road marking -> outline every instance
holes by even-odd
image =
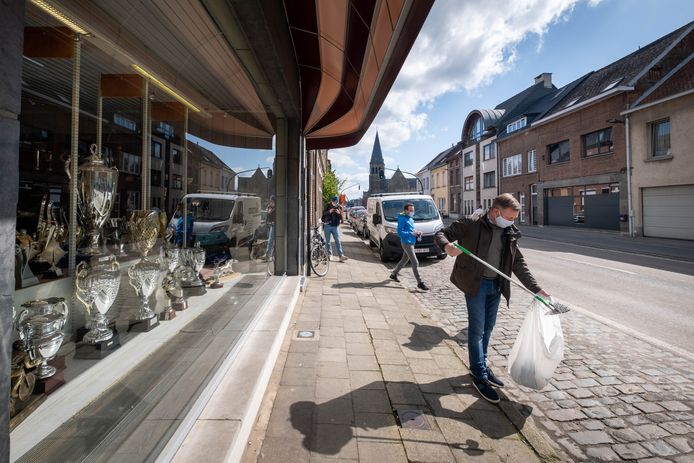
[[[595,264],[587,262],[580,260],[573,259],[560,257],[556,256],[558,257],[553,257],[556,259],[583,264],[585,265],[597,267],[628,274],[633,275],[637,275],[637,273],[625,270],[612,267]]]
[[[612,249],[604,247],[583,245],[565,241],[562,241],[555,239],[542,238],[524,235],[523,239],[527,239],[539,241],[543,241],[584,248],[604,251],[611,252],[633,256],[637,255],[654,259],[659,259],[679,263],[694,265],[694,261],[669,257],[648,253],[641,251],[627,251]]]

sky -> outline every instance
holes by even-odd
[[[491,108],[531,85],[535,76],[550,71],[555,86],[560,87],[591,71],[596,70],[634,51],[694,19],[694,0],[436,0],[423,27],[390,92],[374,121],[360,142],[353,147],[331,150],[329,157],[338,176],[349,184],[361,184],[347,191],[348,197],[359,197],[368,187],[368,165],[375,136],[378,131],[386,167],[416,172],[437,154],[458,141],[465,118],[472,109]],[[235,171],[270,165],[273,152],[220,147],[199,141],[217,154]]]

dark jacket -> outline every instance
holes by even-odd
[[[448,244],[455,241],[483,260],[486,258],[495,225],[491,223],[486,213],[476,218],[466,217],[455,222],[446,228],[438,232],[435,237],[436,242],[442,249]],[[541,289],[527,267],[525,260],[518,246],[518,240],[522,235],[516,226],[512,225],[504,230],[502,237],[503,244],[500,269],[505,275],[515,274],[524,286],[536,294]],[[474,296],[479,290],[483,274],[484,266],[465,254],[461,254],[456,259],[450,279],[453,284],[466,294]],[[508,302],[510,298],[510,282],[499,277],[499,284],[502,293]]]
[[[328,224],[332,226],[339,226],[342,222],[342,210],[340,205],[334,206],[330,203],[328,203],[325,208],[323,213],[322,220],[325,224]],[[334,212],[330,213],[330,209],[334,209]]]

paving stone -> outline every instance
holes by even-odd
[[[619,418],[609,418],[611,419],[606,419],[602,421],[605,425],[611,428],[616,429],[621,429],[626,427],[627,425],[623,419]]]
[[[601,430],[605,429],[605,425],[602,421],[598,420],[587,420],[582,422],[583,425],[586,429],[591,430]]]
[[[286,367],[283,372],[280,384],[284,386],[310,386],[314,384],[316,372],[314,368],[300,368]]]
[[[694,447],[694,439],[681,436],[675,436],[666,438],[666,442],[675,448],[679,451],[683,453],[690,453],[694,452],[693,445]]]
[[[315,408],[314,416],[315,418],[315,423],[341,424],[350,425],[354,424],[354,415],[353,411],[352,400],[348,398],[341,398],[318,404]]]
[[[346,362],[346,352],[344,348],[326,348],[322,347],[318,349],[318,355],[317,360],[320,362],[326,362],[330,361],[335,362]]]
[[[599,377],[595,379],[597,380],[596,381],[602,385],[614,385],[623,383],[617,378],[615,377]]]
[[[408,365],[408,359],[400,352],[376,352],[376,356],[379,364],[382,365]]]
[[[596,461],[618,461],[622,459],[609,447],[607,446],[594,446],[586,449],[586,453],[588,457]]]
[[[694,427],[688,423],[682,422],[663,422],[658,425],[663,428],[672,434],[685,434],[694,433]]]
[[[406,453],[403,445],[399,442],[382,442],[362,439],[358,439],[359,463],[365,463],[402,462],[407,461]]]
[[[320,401],[324,401],[342,397],[347,397],[351,391],[350,382],[348,379],[336,378],[322,378],[318,377],[315,382],[315,390],[316,398]]]
[[[590,408],[586,408],[582,411],[590,418],[601,419],[614,417],[614,413],[610,409],[606,407],[594,407]]]
[[[624,394],[634,394],[644,392],[646,391],[640,385],[632,384],[619,384],[614,386],[619,391]]]
[[[356,390],[351,393],[355,412],[387,413],[391,413],[392,411],[388,396],[384,390]]]
[[[690,407],[683,403],[678,401],[664,401],[659,403],[661,406],[670,411],[687,411],[691,410]]]
[[[635,460],[637,459],[651,457],[652,455],[649,451],[637,443],[633,443],[629,444],[621,444],[613,445],[612,448],[622,459],[629,460]]]
[[[644,425],[636,426],[633,429],[647,439],[660,439],[666,437],[670,435],[670,433],[658,426],[654,424],[648,424]]]
[[[358,437],[373,439],[383,439],[391,442],[400,440],[399,428],[392,413],[357,413],[355,419],[356,433]]]
[[[326,424],[317,424],[315,427],[315,433],[310,441],[311,451],[311,456],[329,456],[333,458],[358,459],[357,441],[354,437],[354,429],[350,426],[346,425]],[[300,460],[283,460],[286,461],[302,461]]]
[[[589,378],[580,378],[582,379],[577,379],[573,380],[574,383],[577,387],[582,388],[590,387],[594,386],[598,386],[599,384],[595,379]]]
[[[324,378],[349,379],[349,372],[347,364],[343,362],[319,362],[316,371],[316,376]]]
[[[613,443],[614,441],[610,435],[603,431],[584,431],[580,432],[569,433],[570,437],[574,439],[579,445],[591,445]]]
[[[359,389],[385,389],[385,383],[381,374],[379,371],[351,371],[349,374],[351,388],[353,391]]]
[[[649,441],[641,442],[641,445],[654,455],[661,456],[670,456],[680,453],[676,449],[661,440],[657,440],[653,441]]]
[[[575,442],[567,438],[561,438],[556,441],[573,457],[577,460],[582,461],[586,459],[585,453],[577,446]]]
[[[573,397],[579,399],[583,399],[591,397],[594,397],[594,395],[589,389],[585,388],[581,388],[577,389],[571,389],[567,390],[567,393]]]
[[[374,349],[371,344],[363,343],[347,343],[345,346],[347,355],[369,355],[373,356],[375,354]]]
[[[644,402],[645,400],[641,395],[635,394],[632,394],[628,395],[624,395],[620,396],[620,399],[624,402],[630,404],[635,404],[640,402]]]
[[[642,436],[632,429],[627,428],[625,429],[613,430],[608,433],[617,441],[624,443],[637,442],[643,440]]]
[[[352,371],[377,371],[380,369],[375,356],[369,355],[365,356],[355,355],[348,355],[347,358],[348,368]]]
[[[407,404],[426,405],[426,402],[419,389],[416,384],[399,382],[397,383],[387,383],[386,388],[391,404]]]
[[[390,382],[404,381],[415,382],[415,378],[413,374],[408,367],[399,366],[395,365],[383,365],[380,369],[382,373],[384,380]]]
[[[586,415],[579,409],[564,409],[560,410],[552,410],[546,412],[547,417],[555,421],[565,422],[570,421],[585,419]]]
[[[666,410],[659,405],[655,403],[649,402],[640,402],[634,404],[634,408],[635,407],[645,413],[655,413],[660,412]]]

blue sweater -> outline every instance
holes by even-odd
[[[416,244],[417,238],[414,233],[415,227],[413,218],[404,213],[400,213],[398,217],[398,235],[400,239],[403,244],[413,245]]]

